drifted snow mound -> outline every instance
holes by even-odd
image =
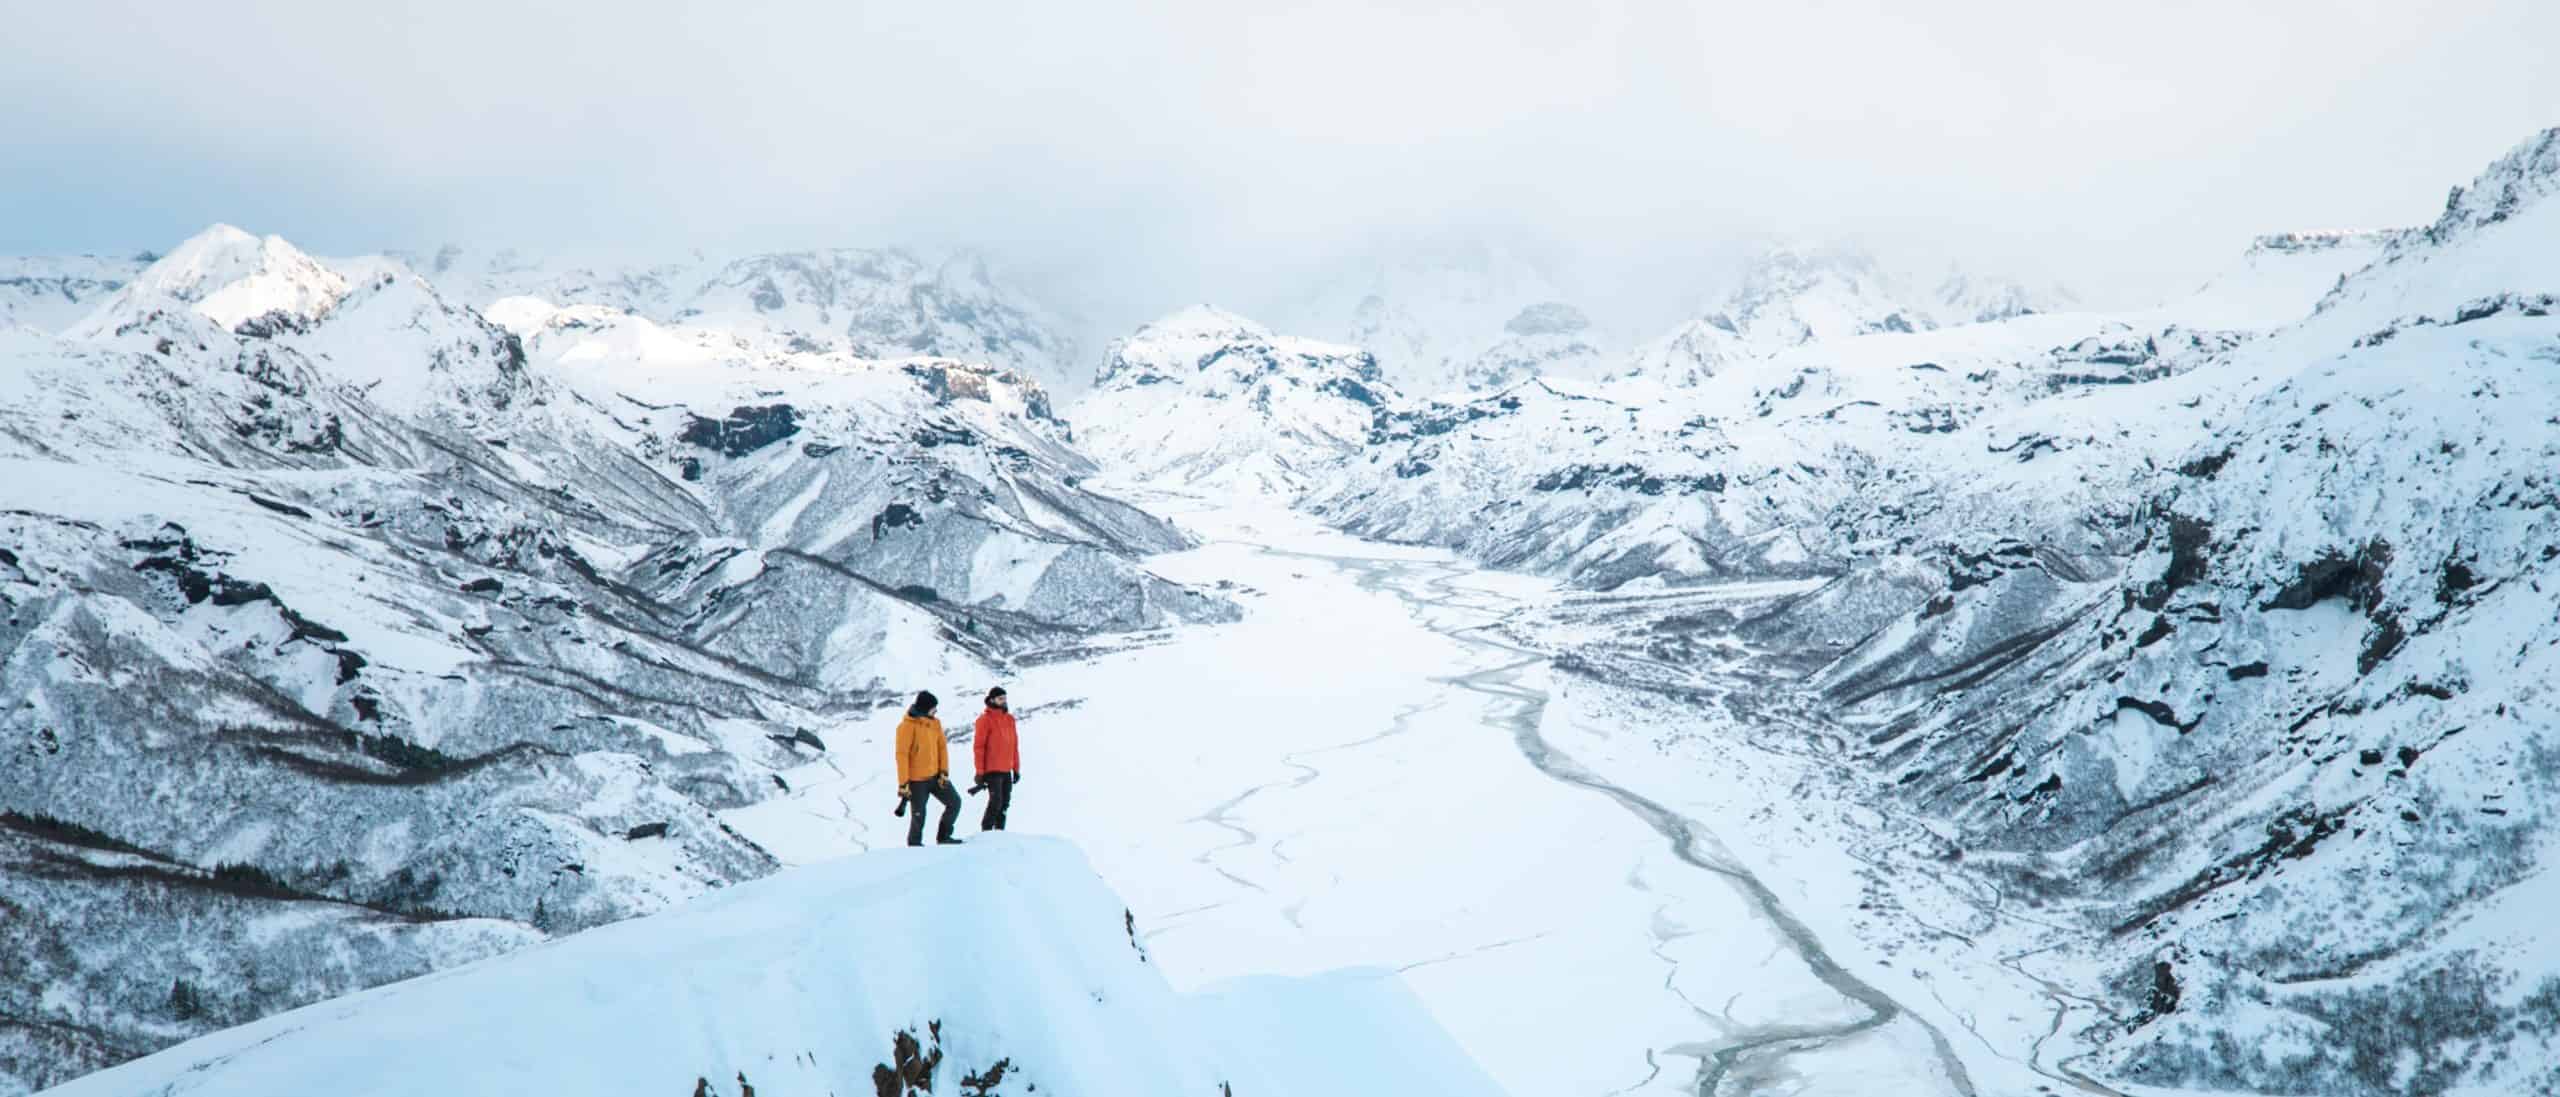
[[[957,849],[886,851],[805,868],[464,969],[402,982],[229,1029],[48,1091],[56,1097],[190,1093],[207,1096],[339,1091],[355,1080],[367,1094],[543,1093],[549,1097],[621,1097],[631,1093],[800,1094],[938,1093],[1118,1097],[1305,1094],[1491,1096],[1499,1092],[1388,972],[1347,971],[1304,979],[1251,979],[1177,995],[1134,944],[1122,905],[1067,842],[1002,836]]]
[[[1134,480],[1221,490],[1292,495],[1319,481],[1367,443],[1376,414],[1395,399],[1372,356],[1359,348],[1276,334],[1250,320],[1207,306],[1195,306],[1157,321],[1114,343],[1093,392],[1074,408],[1080,443],[1108,466]]]

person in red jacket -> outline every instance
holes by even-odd
[[[987,789],[988,801],[981,822],[982,831],[1004,830],[1012,793],[1021,777],[1015,717],[1010,712],[1006,691],[1000,686],[990,690],[985,699],[985,709],[974,724],[973,751],[977,785]]]

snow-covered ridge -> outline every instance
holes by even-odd
[[[510,252],[482,255],[450,247],[416,263],[449,295],[474,306],[489,306],[509,297],[528,296],[558,305],[600,305],[628,311],[667,325],[684,325],[771,338],[805,351],[838,351],[873,360],[930,355],[1015,369],[1050,386],[1081,387],[1076,350],[1059,319],[1036,300],[1001,281],[983,256],[965,253],[933,260],[899,249],[846,248],[722,257],[697,255],[674,261],[601,263],[532,260]]]
[[[634,1093],[761,1094],[1109,1094],[1139,1097],[1306,1093],[1494,1097],[1499,1092],[1388,972],[1355,970],[1297,979],[1245,979],[1177,995],[1140,949],[1122,904],[1063,841],[994,836],[962,849],[888,851],[819,864],[440,976],[405,981],[220,1032],[47,1092],[54,1097],[186,1092],[212,1097],[337,1088],[361,1078],[365,1092],[385,1095],[523,1092],[603,1097]]]

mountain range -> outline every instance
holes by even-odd
[[[1381,265],[1314,289],[1278,328],[1203,304],[1138,327],[1086,365],[1049,310],[975,260],[851,249],[610,266],[444,252],[331,259],[221,225],[149,259],[35,258],[0,263],[0,740],[0,950],[26,975],[0,984],[0,1088],[38,1089],[201,1037],[76,1090],[137,1093],[228,1055],[374,1037],[396,1002],[452,1002],[462,981],[589,980],[616,948],[804,917],[795,887],[849,896],[913,862],[794,868],[733,821],[780,804],[920,681],[982,685],[1031,669],[1183,645],[1289,606],[1160,561],[1204,544],[1194,507],[1293,508],[1373,546],[1352,568],[1416,560],[1522,595],[1470,630],[1522,661],[1449,676],[1470,690],[1531,661],[1554,677],[1523,729],[1484,736],[1503,756],[1634,810],[1685,862],[1751,881],[1753,904],[1831,907],[1785,923],[1822,983],[1875,1011],[1873,1024],[1774,1039],[1732,1017],[1713,1049],[1677,1044],[1712,1093],[1751,1055],[1828,1047],[1913,1015],[1935,1039],[1936,1091],[1975,1093],[1965,1063],[2091,1092],[2498,1093],[2560,1088],[2560,960],[2537,916],[2560,883],[2548,860],[2560,654],[2560,129],[2494,161],[2420,227],[2262,236],[2190,296],[2113,312],[1995,278],[1910,276],[1851,247],[1776,247],[1676,327],[1631,339],[1542,267],[1487,247]],[[1098,1049],[1185,1012],[1084,919],[1072,941],[988,959],[1037,976],[1038,1001],[1095,1013]],[[1226,1080],[1241,1017],[1315,1030],[1324,1001],[1277,1009],[1246,993],[1191,1017],[1162,1091]],[[1111,904],[1065,850],[1007,845],[975,862],[1088,915]],[[1162,825],[1237,831],[1236,805],[1302,784],[1342,745],[1293,750],[1223,807]],[[1377,992],[1381,1031],[1453,1061],[1393,993]],[[462,975],[371,991],[292,1044],[315,1002],[487,959]],[[1744,801],[1706,841],[1671,807],[1708,791]],[[929,1018],[865,1004],[860,1037],[879,1045]],[[1576,721],[1622,731],[1560,763],[1547,736]],[[1381,837],[1423,859],[1470,848],[1457,830]],[[955,1031],[947,1044],[965,1066],[1020,1045]],[[1204,719],[1191,748],[1207,759],[1251,750]],[[780,1072],[815,1087],[865,1076],[798,1060]],[[689,968],[660,989],[736,1004]],[[748,948],[739,963],[789,983],[788,957]],[[1655,953],[1697,931],[1654,914]],[[860,915],[894,928],[917,914],[890,902]],[[1033,1025],[975,1001],[970,1017]]]

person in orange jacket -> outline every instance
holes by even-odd
[[[988,802],[981,820],[981,831],[1003,831],[1012,793],[1020,778],[1017,728],[1005,690],[1000,685],[990,690],[985,699],[985,709],[974,724],[973,749],[976,787],[982,787],[988,792]]]
[[[960,844],[953,831],[961,799],[948,778],[947,741],[940,721],[934,716],[939,702],[930,691],[921,691],[898,726],[896,736],[897,767],[909,820],[907,845],[921,846],[928,800],[940,800],[943,806],[937,833],[938,844]]]

